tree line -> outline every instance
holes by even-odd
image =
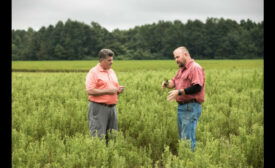
[[[128,59],[138,60],[145,59],[173,59],[172,53],[175,48],[182,45],[187,47],[192,57],[196,59],[258,59],[264,57],[264,39],[263,35],[264,22],[256,23],[249,19],[240,21],[239,23],[234,20],[219,18],[207,18],[204,24],[201,20],[189,20],[185,23],[178,20],[172,21],[159,21],[155,23],[136,26],[127,30],[122,30],[116,29],[110,32],[98,23],[92,21],[90,25],[69,19],[64,23],[60,20],[55,25],[43,26],[38,31],[34,31],[31,27],[26,30],[12,30],[12,60],[81,60],[98,59],[98,51],[103,48],[111,48],[115,53],[115,59],[123,60]]]

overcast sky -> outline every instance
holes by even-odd
[[[121,30],[127,30],[136,26],[147,24],[157,23],[159,20],[170,21],[179,20],[185,23],[189,20],[193,20],[197,19],[203,22],[210,17],[229,19],[235,20],[238,22],[243,19],[249,19],[257,23],[263,21],[264,4],[263,0],[12,0],[12,29],[22,29],[26,30],[30,27],[37,31],[43,26],[47,27],[51,25],[55,26],[58,21],[63,21],[64,24],[67,19],[82,22],[89,25],[93,21],[98,23],[103,27],[111,31],[117,28]]]

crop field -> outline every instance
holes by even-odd
[[[264,84],[263,75],[263,60],[195,60],[204,67],[206,80],[205,87],[205,101],[202,105],[202,113],[197,126],[196,132],[197,144],[194,152],[191,152],[189,141],[179,141],[177,126],[177,103],[166,101],[169,89],[161,90],[161,82],[166,78],[172,78],[179,69],[173,60],[153,61],[114,61],[113,68],[116,72],[120,84],[126,87],[117,104],[118,130],[111,139],[107,148],[104,141],[90,136],[88,121],[88,97],[85,90],[85,77],[90,68],[96,65],[98,61],[12,61],[12,167],[17,168],[33,167],[78,168],[98,167],[131,168],[147,167],[164,168],[176,167],[221,168],[253,168],[259,168],[264,167],[264,131],[263,88]]]

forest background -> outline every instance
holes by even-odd
[[[188,20],[185,24],[179,20],[169,21],[163,21],[161,20],[156,23],[146,24],[125,30],[116,29],[110,32],[98,23],[92,21],[90,25],[69,19],[65,23],[58,21],[56,25],[42,26],[38,31],[34,31],[31,27],[26,30],[12,30],[12,60],[93,60],[98,59],[97,54],[100,49],[105,48],[110,48],[115,52],[117,60],[138,60],[173,59],[172,52],[176,47],[184,45],[188,48],[193,59],[262,59],[264,56],[264,21],[256,23],[249,19],[238,22],[230,19],[216,18],[207,18],[205,22],[198,20]]]

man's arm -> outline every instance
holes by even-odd
[[[111,89],[91,89],[87,90],[87,94],[90,96],[99,96],[107,94],[112,95],[112,94],[116,94],[118,93],[118,89],[117,88],[113,88]]]
[[[186,95],[193,94],[200,92],[202,88],[203,87],[198,84],[194,84],[196,85],[193,85],[189,87],[184,89],[184,92]]]
[[[176,99],[178,97],[176,96],[183,95],[194,94],[200,91],[202,87],[198,84],[194,84],[196,85],[193,85],[189,87],[184,89],[174,90],[169,92],[167,98],[168,101],[171,101]]]
[[[174,88],[175,86],[172,80],[168,80],[170,81],[163,81],[162,84],[162,89],[164,89],[166,87],[170,89]]]

